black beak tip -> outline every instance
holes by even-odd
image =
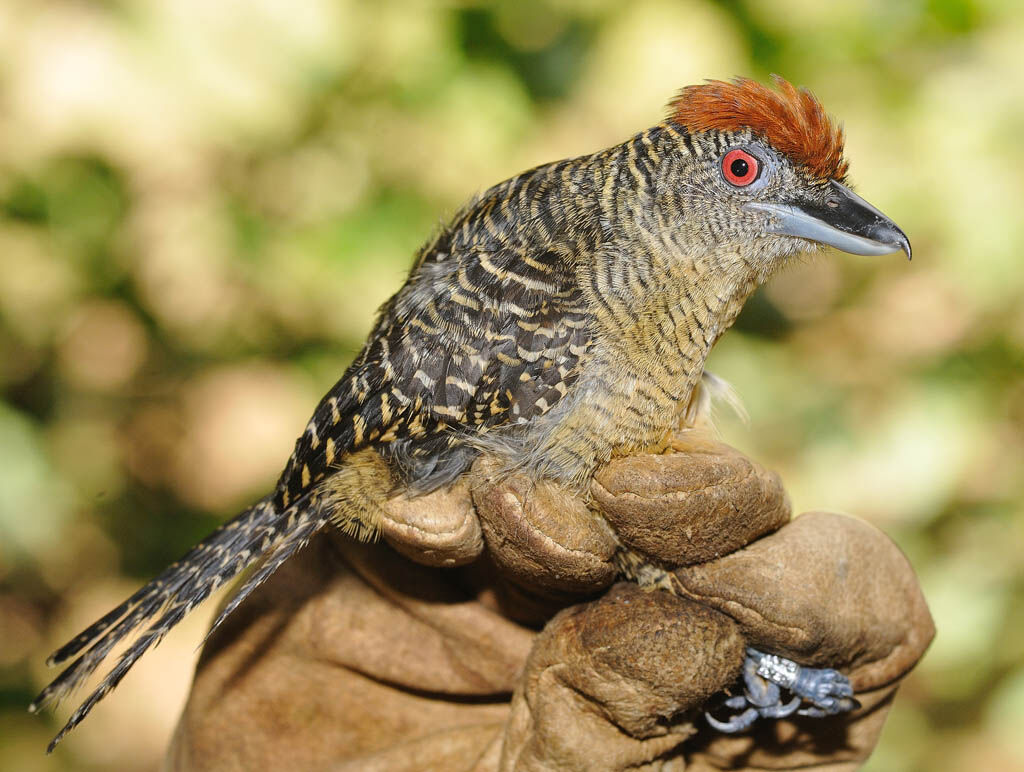
[[[907,257],[908,261],[912,259],[912,248],[907,236],[897,225],[887,218],[882,219],[882,215],[874,227],[868,231],[869,237],[880,243],[891,247],[894,251],[902,251]]]
[[[900,230],[898,240],[898,244],[901,250],[906,254],[908,261],[912,261],[912,248],[908,238]]]

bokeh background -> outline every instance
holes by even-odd
[[[50,758],[41,755],[58,717],[27,715],[24,707],[51,675],[44,656],[271,484],[313,407],[357,350],[380,303],[400,285],[417,245],[469,195],[532,165],[605,147],[655,122],[677,88],[710,77],[782,75],[811,87],[846,126],[853,179],[861,193],[900,223],[914,243],[915,261],[830,255],[784,275],[757,296],[712,357],[710,368],[734,383],[749,409],[750,423],[722,417],[725,438],[783,474],[798,510],[826,508],[854,513],[891,533],[916,566],[938,625],[939,637],[897,701],[870,770],[1024,770],[1024,195],[1024,6],[1007,0],[836,1],[511,0],[497,3],[364,2],[337,0],[2,0],[0,18],[0,766],[4,770],[155,770],[184,697],[210,607],[183,624]]]

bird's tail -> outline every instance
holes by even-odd
[[[219,528],[148,584],[55,652],[46,662],[50,667],[76,658],[54,681],[44,688],[28,709],[33,712],[66,696],[92,674],[114,646],[151,622],[122,655],[100,684],[76,710],[48,747],[48,753],[116,686],[140,657],[209,595],[244,569],[263,557],[263,562],[230,601],[215,621],[211,632],[260,584],[328,522],[327,509],[314,493],[294,501],[284,512],[278,512],[268,497]]]

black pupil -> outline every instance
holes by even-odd
[[[749,165],[747,161],[741,158],[737,158],[732,161],[730,165],[730,171],[735,177],[742,178],[746,176],[749,170]]]

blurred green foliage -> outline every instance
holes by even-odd
[[[712,356],[710,367],[734,383],[752,416],[749,426],[723,415],[724,437],[782,473],[798,509],[846,510],[880,525],[904,548],[919,572],[940,631],[931,651],[901,692],[870,770],[1024,769],[1024,292],[1021,172],[1024,167],[1024,7],[1001,0],[824,2],[540,0],[474,3],[247,0],[117,0],[73,3],[8,0],[0,11],[0,769],[155,769],[185,692],[203,619],[176,633],[51,758],[40,755],[57,719],[28,717],[23,708],[46,680],[44,655],[272,483],[308,413],[360,345],[378,305],[398,287],[419,243],[469,195],[528,166],[605,147],[654,122],[674,90],[707,77],[781,75],[812,88],[846,125],[853,178],[865,196],[901,223],[915,245],[915,262],[833,255],[793,269],[761,293]]]

